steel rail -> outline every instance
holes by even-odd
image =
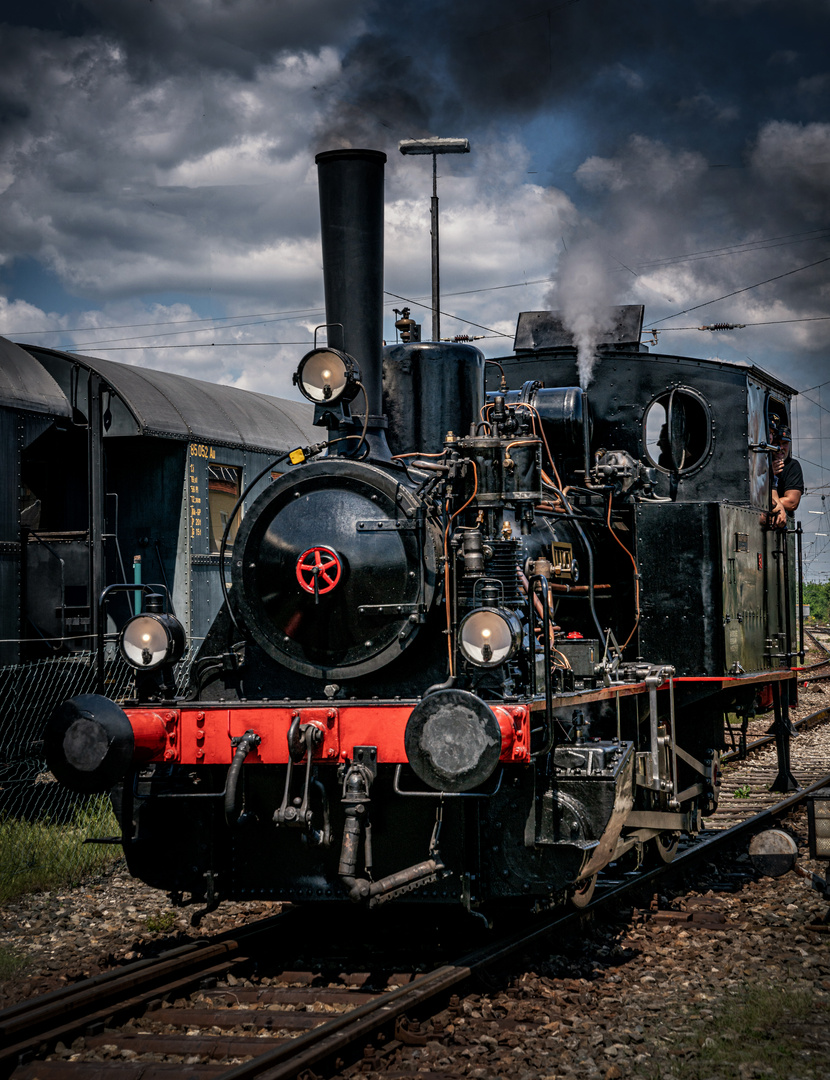
[[[800,680],[804,686],[821,681],[827,680],[830,676],[830,671],[824,671],[800,677]],[[816,666],[826,667],[830,666],[830,660],[827,660],[821,665]]]
[[[805,633],[817,648],[824,654],[822,658],[801,668],[799,672],[814,672],[821,668],[826,667],[830,664],[830,648],[818,639],[813,631],[821,628],[805,629]],[[806,677],[799,674],[799,679],[803,678],[805,683],[818,680],[827,676],[817,675],[806,675]]]
[[[745,755],[752,751],[771,744],[775,742],[775,735],[767,734],[747,743],[743,756],[736,750],[732,750],[723,754],[720,760],[723,763],[735,760],[744,760]],[[830,718],[830,706],[829,706],[792,722],[792,726],[796,729],[816,725]]]
[[[241,959],[244,949],[262,935],[270,936],[296,915],[291,910],[264,919],[235,931],[228,931],[206,942],[197,941],[166,951],[158,957],[138,961],[126,967],[107,971],[78,983],[59,988],[32,1000],[20,1002],[0,1012],[0,1075],[6,1076],[33,1047],[56,1042],[97,1020],[108,1018],[126,1009],[132,1008],[170,989],[180,989],[200,977],[218,972]]]
[[[670,863],[632,876],[628,880],[600,885],[592,902],[579,911],[558,912],[536,918],[531,930],[522,930],[441,967],[332,1019],[304,1034],[216,1075],[218,1080],[289,1080],[326,1058],[342,1053],[351,1045],[475,975],[546,939],[551,933],[578,921],[586,912],[598,910],[645,883],[691,864],[694,860],[794,807],[812,792],[830,783],[830,774],[728,829],[703,833]],[[196,979],[244,958],[241,946],[286,925],[290,911],[264,920],[205,944],[196,942],[171,950],[155,960],[140,961],[125,970],[110,971],[75,985],[56,990],[32,1003],[23,1002],[0,1013],[0,1038],[7,1049],[0,1052],[0,1071],[6,1076],[8,1065],[15,1067],[24,1055],[100,1019],[112,1017],[170,989],[179,990]],[[59,1017],[64,1023],[48,1028]]]
[[[830,783],[830,774],[808,787],[794,793],[773,806],[728,829],[703,835],[670,863],[637,875],[631,880],[605,888],[583,909],[546,917],[529,931],[521,931],[494,945],[475,951],[451,965],[444,966],[334,1019],[251,1060],[218,1075],[216,1080],[291,1080],[323,1059],[343,1052],[349,1046],[430,999],[466,981],[478,971],[497,964],[541,941],[554,931],[579,920],[587,911],[596,910],[634,888],[692,862],[703,853],[709,854],[714,846],[727,843],[769,819],[785,812],[802,801],[813,791]]]
[[[412,1009],[467,980],[477,972],[500,962],[546,936],[556,928],[576,920],[583,913],[573,911],[555,916],[548,916],[530,932],[522,931],[499,942],[497,946],[488,946],[471,953],[454,963],[417,977],[412,983],[395,989],[336,1018],[251,1060],[218,1075],[217,1080],[288,1080],[325,1058],[336,1054]]]
[[[824,653],[826,658],[830,654],[830,650],[827,645],[820,641],[816,636],[816,634],[822,632],[826,633],[830,632],[828,628],[813,627],[811,628],[805,628],[805,633],[811,640],[816,647]]]

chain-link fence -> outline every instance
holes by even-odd
[[[116,838],[120,832],[107,795],[80,795],[65,789],[47,770],[43,746],[43,729],[55,707],[68,698],[97,691],[97,677],[94,653],[71,656],[0,668],[0,889],[0,902],[28,891],[78,881],[121,856],[121,848],[116,844],[84,843],[88,839]],[[107,661],[105,668],[105,695],[121,702],[132,692],[132,671],[120,658]],[[186,685],[191,658],[189,654],[176,669],[178,691]]]

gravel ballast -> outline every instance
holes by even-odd
[[[360,1063],[361,1076],[411,1075],[513,1080],[625,1080],[629,1078],[747,1078],[779,1076],[807,1080],[830,1076],[830,960],[824,919],[828,904],[804,879],[791,873],[780,879],[758,878],[741,849],[727,859],[699,867],[694,876],[661,885],[659,894],[636,897],[637,909],[587,915],[568,941],[526,956],[518,969],[495,977],[492,989],[462,998],[439,1036],[423,1046],[401,1048],[391,1057]],[[20,969],[0,982],[2,1006],[218,930],[226,930],[277,911],[279,905],[266,903],[227,904],[206,915],[197,928],[190,925],[191,909],[173,909],[164,893],[135,882],[119,867],[80,887],[26,897],[0,911],[3,945],[20,959]],[[771,1010],[762,1025],[741,1034],[739,1021],[751,1007]],[[786,825],[806,854],[806,813],[800,809]],[[793,1004],[812,1001],[815,1019],[787,1015]],[[769,1055],[781,1057],[785,1072],[772,1071]],[[803,867],[824,874],[825,866],[801,859]]]

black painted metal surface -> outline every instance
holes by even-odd
[[[460,436],[468,434],[472,425],[478,423],[483,399],[484,357],[478,349],[470,345],[445,343],[417,343],[386,346],[383,356],[383,406],[390,425],[387,439],[393,454],[441,452],[448,431]]]
[[[318,172],[328,344],[346,352],[357,360],[368,397],[370,416],[381,413],[381,354],[382,342],[384,166],[387,156],[380,151],[356,149],[323,152],[316,157]]]

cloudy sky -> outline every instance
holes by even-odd
[[[323,316],[314,153],[322,149],[362,145],[387,151],[386,335],[394,338],[394,309],[408,303],[428,331],[430,159],[401,157],[398,140],[430,136],[470,138],[472,153],[440,159],[443,333],[483,335],[478,343],[490,357],[510,351],[518,311],[583,304],[642,303],[662,351],[755,362],[801,390],[795,413],[796,448],[811,487],[802,516],[813,577],[830,577],[830,520],[822,496],[829,492],[830,366],[830,4],[827,0],[531,0],[96,0],[0,0],[4,57],[0,80],[0,334],[280,394]],[[743,322],[745,329],[711,333],[697,326]]]

